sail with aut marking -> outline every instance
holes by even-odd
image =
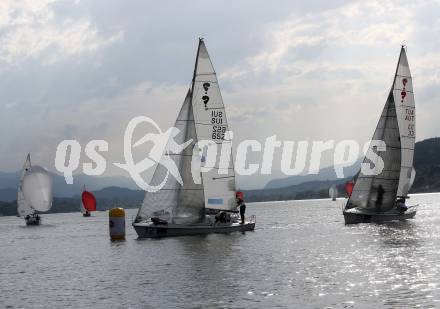
[[[415,119],[415,104],[412,79],[406,54],[406,50],[402,47],[398,66],[393,86],[393,96],[396,103],[396,110],[399,127],[401,144],[401,166],[397,196],[402,197],[407,197],[411,184],[411,176],[413,168],[413,161],[415,142],[415,128],[416,124]]]
[[[361,170],[355,184],[346,208],[357,207],[371,209],[382,213],[393,208],[397,197],[406,197],[410,186],[415,138],[415,112],[412,80],[404,47],[402,47],[392,87],[387,99],[373,136],[372,140],[382,140],[386,146],[386,151],[381,151],[374,146],[370,146],[362,163],[378,168],[377,162],[372,162],[367,158],[374,158],[373,152],[382,159],[384,165],[382,171],[377,175],[366,175]]]

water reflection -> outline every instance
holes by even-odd
[[[201,236],[175,238],[177,253],[181,255],[182,263],[187,266],[180,269],[178,275],[185,282],[196,282],[189,291],[185,291],[186,297],[190,298],[194,306],[202,306],[206,299],[210,299],[214,303],[221,307],[227,307],[234,302],[236,296],[236,292],[231,292],[236,290],[240,281],[234,278],[240,274],[240,265],[247,263],[245,254],[241,259],[238,253],[241,249],[236,243],[244,236],[239,233],[232,233],[230,234],[216,234]]]
[[[59,307],[63,306],[105,308],[117,306],[126,308],[191,307],[259,308],[392,307],[438,307],[440,297],[440,194],[434,200],[432,196],[416,197],[423,206],[414,220],[383,224],[364,224],[345,226],[338,205],[327,201],[311,201],[276,203],[251,204],[248,209],[259,218],[256,231],[250,233],[171,238],[158,240],[138,240],[135,231],[127,224],[126,242],[110,242],[108,232],[108,217],[106,213],[98,214],[94,221],[84,220],[76,214],[57,214],[44,216],[51,228],[22,228],[23,222],[17,218],[0,218],[0,247],[3,248],[0,281],[2,303],[6,306],[27,307],[31,299],[33,307]],[[27,292],[17,294],[17,287]]]

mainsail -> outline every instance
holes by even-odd
[[[373,164],[375,168],[378,162],[371,162],[368,158],[375,157],[370,154],[373,152],[383,160],[384,166],[382,171],[377,175],[366,175],[361,170],[354,186],[352,194],[347,204],[347,208],[356,207],[366,208],[381,212],[392,209],[395,205],[396,197],[406,197],[410,186],[413,157],[415,134],[415,112],[412,80],[404,47],[402,47],[392,87],[387,99],[377,126],[373,136],[372,140],[380,140],[386,143],[386,151],[378,151],[375,146],[370,146],[367,155],[362,162],[365,164]]]
[[[197,135],[199,140],[211,140],[216,144],[212,145],[218,150],[222,147],[225,149],[232,144],[232,137],[229,131],[225,108],[222,98],[216,74],[205,45],[204,41],[200,38],[193,84],[193,94],[192,101]],[[233,210],[236,208],[235,195],[235,174],[233,165],[232,154],[228,153],[222,161],[218,157],[213,166],[205,166],[211,170],[202,174],[205,196],[205,208],[224,210]]]
[[[39,166],[31,166],[30,154],[28,154],[24,165],[19,184],[17,201],[18,207],[18,212],[20,216],[24,216],[33,214],[36,211],[46,212],[52,207],[52,179],[47,170]]]
[[[27,203],[23,193],[23,188],[22,190],[24,176],[31,166],[30,154],[28,154],[26,158],[26,160],[22,170],[18,187],[17,206],[18,215],[20,216],[24,216],[34,214],[35,210],[31,208],[31,206]]]
[[[406,197],[411,185],[411,176],[413,168],[413,159],[415,143],[415,129],[416,125],[415,120],[415,104],[412,79],[406,54],[405,48],[402,47],[396,75],[393,86],[393,94],[396,105],[396,110],[400,133],[402,154],[400,175],[397,196]]]
[[[336,185],[335,184],[333,185],[329,188],[329,194],[330,198],[335,199],[338,197],[338,190]]]
[[[212,166],[203,166],[212,170],[205,172],[201,171],[201,181],[196,181],[195,173],[199,173],[193,167],[192,163],[197,162],[200,166],[205,162],[204,149],[200,149],[195,145],[200,141],[204,140],[213,141],[211,146],[218,146],[218,150],[225,143],[231,144],[225,110],[216,75],[204,43],[200,38],[198,49],[192,85],[187,94],[174,126],[175,133],[169,141],[165,151],[154,172],[150,185],[157,186],[165,182],[161,189],[156,192],[147,192],[142,205],[138,212],[137,219],[143,219],[155,217],[174,223],[188,223],[199,222],[203,219],[205,208],[231,210],[235,208],[235,176],[231,154],[228,155],[230,161],[224,166],[219,166],[219,160]],[[181,176],[182,184],[170,173],[165,164],[167,160],[172,160],[177,167]],[[181,145],[191,140],[191,142],[184,150],[178,153],[173,153],[170,143]]]

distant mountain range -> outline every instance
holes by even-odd
[[[437,137],[424,140],[415,144],[414,164],[416,175],[414,183],[411,192],[415,193],[434,192],[440,192],[440,138]]]
[[[80,195],[82,184],[86,184],[88,189],[92,191],[98,200],[98,210],[104,210],[117,206],[122,206],[126,208],[135,208],[141,205],[145,192],[141,190],[135,189],[131,179],[123,177],[105,177],[75,176],[75,185],[66,185],[63,176],[54,175],[54,187],[55,197],[51,212],[74,212],[79,211]],[[350,177],[342,179],[337,179],[333,168],[327,168],[322,170],[316,175],[297,176],[274,180],[269,182],[265,189],[257,190],[244,190],[246,200],[250,202],[299,199],[322,198],[328,197],[328,190],[331,185],[337,185],[340,197],[345,195],[344,184],[360,169],[359,163],[346,168],[343,172]],[[416,143],[415,149],[414,164],[417,174],[410,193],[435,192],[440,191],[440,138],[430,138]],[[0,186],[10,186],[0,190],[0,211],[0,215],[16,215],[16,201],[18,177],[18,173],[0,173]],[[108,185],[114,183],[126,185]]]
[[[331,167],[321,169],[317,174],[309,174],[294,176],[278,179],[274,179],[268,182],[264,189],[274,189],[288,187],[296,185],[307,182],[311,182],[333,180],[337,180],[335,169],[332,165]],[[362,160],[361,158],[355,162],[351,165],[344,168],[343,171],[345,176],[348,177],[355,175],[359,170]]]
[[[74,175],[74,184],[66,184],[64,177],[60,175],[52,173],[53,185],[53,192],[56,197],[72,197],[80,194],[83,185],[86,185],[87,190],[96,191],[108,187],[117,187],[126,188],[134,190],[138,189],[138,188],[131,178],[121,176],[99,177],[84,175]],[[10,173],[0,172],[0,201],[6,201],[10,202],[15,200],[17,197],[17,187],[19,180],[20,172]]]
[[[104,211],[114,207],[133,208],[139,208],[144,198],[145,192],[141,190],[133,190],[125,188],[115,187],[107,187],[93,192],[97,200],[97,210]],[[53,200],[53,205],[49,213],[80,212],[80,196],[79,194],[73,197],[65,198],[55,197]],[[5,215],[17,215],[17,210],[16,199],[11,202],[0,202],[0,216]]]
[[[296,200],[319,198],[324,198],[329,197],[329,188],[334,184],[338,187],[339,196],[345,196],[345,183],[353,177],[350,177],[342,179],[317,181],[311,181],[295,185],[280,188],[256,190],[247,190],[243,191],[245,196],[246,201],[250,202],[271,201]]]
[[[339,196],[345,196],[345,191],[344,186],[345,182],[351,179],[360,168],[361,161],[349,167],[344,171],[345,175],[351,176],[344,179],[336,179],[333,167],[321,170],[317,175],[297,176],[274,180],[268,183],[265,190],[245,190],[246,201],[268,201],[298,199],[325,198],[329,196],[328,190],[332,184],[338,185]],[[414,166],[416,170],[416,177],[410,193],[440,192],[440,138],[435,137],[415,143]]]

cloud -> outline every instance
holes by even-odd
[[[168,2],[164,3],[149,2],[67,1],[0,1],[0,97],[3,108],[0,114],[0,131],[10,133],[0,137],[1,169],[18,169],[25,153],[30,150],[40,153],[38,159],[50,163],[55,153],[55,147],[63,138],[76,136],[83,144],[94,137],[108,139],[111,144],[109,156],[119,162],[123,131],[131,116],[146,115],[157,121],[163,129],[172,124],[191,80],[197,37],[204,36],[218,76],[231,127],[237,142],[244,139],[262,140],[276,133],[279,139],[297,141],[301,140],[354,139],[362,143],[371,137],[391,85],[401,42],[406,41],[414,82],[417,110],[417,140],[433,136],[440,130],[440,124],[437,120],[440,83],[440,19],[437,14],[440,5],[439,1],[306,1],[278,1],[276,6],[263,1],[236,1],[226,7],[219,1]]]
[[[78,57],[85,53],[91,53],[101,48],[122,40],[123,33],[119,32],[108,37],[102,36],[92,22],[86,18],[74,19],[68,18],[60,21],[55,17],[54,6],[57,2],[48,0],[34,1],[12,1],[2,1],[0,9],[1,13],[0,18],[0,29],[3,34],[0,37],[0,63],[17,66],[16,65],[31,58],[39,58],[42,63],[46,64],[50,64],[69,57]]]

